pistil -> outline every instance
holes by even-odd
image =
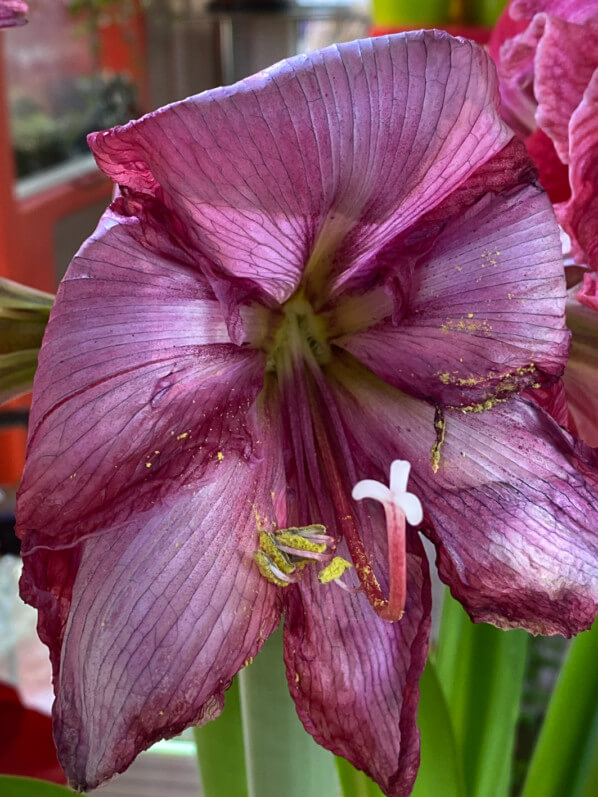
[[[418,498],[404,490],[409,470],[409,463],[396,460],[391,467],[391,489],[376,481],[368,480],[357,483],[353,491],[353,499],[373,498],[382,502],[384,507],[387,527],[390,587],[388,599],[383,593],[360,535],[351,505],[322,419],[312,394],[311,400],[313,425],[324,471],[327,477],[336,513],[361,585],[373,609],[381,619],[391,622],[399,621],[403,616],[406,599],[406,550],[405,527],[406,516],[410,523],[417,525],[422,519],[423,513]]]

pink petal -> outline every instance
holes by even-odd
[[[570,198],[571,190],[569,183],[569,171],[567,165],[560,160],[557,154],[552,141],[542,129],[538,128],[535,132],[527,137],[525,143],[528,152],[538,170],[540,183],[547,192],[553,203],[566,201]]]
[[[574,255],[577,261],[598,270],[598,85],[598,67],[586,88],[582,101],[571,117],[569,129],[570,140],[569,144],[571,156],[569,173],[572,195],[569,201],[557,207],[558,219],[572,239]]]
[[[18,26],[22,25],[26,23],[29,10],[27,3],[22,0],[0,0],[0,28]]]
[[[285,659],[290,690],[302,722],[318,743],[349,760],[355,767],[365,771],[378,783],[385,794],[399,797],[410,794],[419,764],[419,734],[416,723],[419,692],[418,681],[426,661],[430,620],[430,591],[427,563],[421,542],[414,534],[408,559],[408,594],[405,615],[400,622],[390,623],[377,619],[363,594],[352,595],[333,584],[319,585],[316,579],[304,580],[298,587],[285,593]]]
[[[571,438],[537,406],[517,397],[482,413],[444,412],[445,432],[437,474],[431,467],[430,449],[435,440],[434,408],[377,382],[352,381],[353,399],[342,393],[340,408],[354,448],[367,447],[372,459],[382,471],[393,458],[408,459],[412,464],[411,490],[420,497],[424,508],[424,527],[437,545],[439,573],[474,619],[505,627],[523,627],[535,633],[570,635],[591,626],[598,608],[598,463],[596,453]],[[342,385],[349,387],[349,376],[345,374]]]
[[[480,46],[436,32],[425,31],[353,42],[284,61],[231,87],[209,91],[156,112],[126,126],[90,136],[90,144],[100,167],[123,187],[155,197],[173,212],[192,247],[211,263],[213,275],[247,281],[280,302],[292,295],[306,266],[315,292],[320,298],[330,270],[338,276],[336,290],[358,270],[371,267],[372,255],[424,213],[437,205],[508,142],[512,134],[500,120],[496,109],[497,89],[492,63]]]
[[[513,25],[498,26],[500,33],[495,35],[491,49],[496,59],[499,69],[503,116],[523,138],[533,132],[536,127],[535,113],[537,104],[533,89],[535,52],[544,29],[544,15],[540,15],[528,25],[517,23]],[[504,12],[503,17],[508,14],[509,8]],[[498,39],[504,35],[503,41]]]
[[[280,620],[277,589],[260,575],[251,556],[257,545],[257,516],[284,525],[285,517],[277,518],[272,496],[285,493],[282,459],[278,450],[276,417],[260,418],[261,444],[255,447],[253,460],[229,452],[204,478],[186,483],[151,507],[138,508],[124,520],[118,520],[66,550],[32,549],[30,538],[25,537],[22,595],[40,609],[40,633],[51,643],[55,668],[54,730],[60,760],[72,784],[79,789],[92,788],[126,768],[140,751],[161,738],[176,735],[189,725],[206,722],[219,714],[232,677],[258,650]]]
[[[573,434],[576,434],[577,430],[575,423],[570,415],[563,379],[551,385],[537,388],[533,388],[523,391],[521,395],[534,401],[541,407],[561,426]]]
[[[338,342],[387,382],[409,392],[439,400],[444,405],[484,402],[496,394],[503,398],[526,385],[561,373],[568,353],[568,336],[563,317],[565,293],[560,240],[549,199],[534,186],[507,193],[489,194],[452,220],[438,238],[434,247],[415,264],[402,319],[390,319]]]
[[[570,148],[569,133],[569,123],[573,113],[580,102],[598,64],[598,22],[587,21],[583,24],[576,24],[559,18],[541,15],[545,21],[543,32],[536,51],[535,63],[534,91],[538,104],[536,119],[538,124],[553,141],[558,155],[563,163],[569,163],[576,151]]]
[[[598,277],[594,274],[586,273],[583,280],[583,284],[580,290],[575,294],[575,298],[582,304],[594,311],[598,312]]]
[[[580,23],[598,15],[598,0],[564,0],[512,0],[507,9],[515,20],[530,19],[536,14],[542,12]]]
[[[264,365],[262,354],[232,345],[218,304],[201,275],[187,264],[169,257],[167,240],[156,235],[154,251],[135,240],[139,219],[123,219],[108,211],[95,236],[86,243],[73,262],[59,292],[41,352],[32,409],[28,457],[20,490],[18,518],[23,532],[51,540],[53,545],[67,543],[147,508],[201,476],[218,462],[218,452],[250,453],[253,445],[246,412],[262,386]]]

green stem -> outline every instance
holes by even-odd
[[[234,680],[226,695],[226,700],[223,712],[217,719],[200,728],[194,728],[194,732],[204,797],[248,797],[241,706],[238,679]]]
[[[249,797],[305,797],[312,794],[321,797],[335,797],[338,793],[338,779],[332,754],[317,745],[301,725],[288,690],[282,655],[282,629],[279,629],[266,643],[254,662],[239,673],[248,791]]]
[[[528,640],[528,635],[522,631],[502,631],[489,625],[472,623],[460,605],[446,592],[436,663],[438,676],[445,693],[463,763],[467,793],[472,797],[508,797],[516,726],[522,691]]]
[[[463,797],[464,792],[462,765],[446,700],[434,666],[429,659],[420,682],[420,700],[418,714],[418,724],[421,734],[421,764],[411,797]]]

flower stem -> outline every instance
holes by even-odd
[[[301,725],[288,689],[282,654],[282,629],[279,629],[266,643],[254,662],[239,673],[248,789],[249,797],[304,797],[308,795],[334,796],[338,793],[338,779],[332,754],[317,745]]]
[[[193,729],[200,769],[204,797],[248,797],[240,697],[238,681],[236,677],[226,694],[225,706],[221,715],[215,720],[202,727]]]

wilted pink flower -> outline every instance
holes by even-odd
[[[0,0],[0,28],[6,27],[19,26],[26,23],[29,11],[27,3],[22,0]]]
[[[524,148],[499,117],[497,83],[491,61],[480,47],[436,32],[421,32],[345,44],[290,59],[244,81],[179,102],[120,128],[90,136],[99,167],[120,185],[120,193],[69,267],[50,320],[36,377],[28,454],[17,510],[24,557],[23,596],[39,609],[39,633],[50,648],[55,674],[55,734],[61,761],[74,785],[90,788],[125,768],[150,743],[217,716],[232,678],[285,616],[285,668],[299,715],[314,739],[372,775],[387,795],[408,795],[418,769],[417,685],[426,657],[430,616],[428,567],[415,523],[435,542],[441,576],[475,619],[539,632],[572,634],[591,625],[597,609],[597,457],[519,393],[533,385],[550,386],[561,374],[569,348],[559,233],[548,198],[537,184]]]
[[[540,171],[540,180],[551,195],[559,221],[571,237],[576,261],[598,269],[598,0],[512,0],[498,22],[491,40],[490,49],[498,65],[505,118],[526,141],[528,149]]]
[[[598,0],[513,0],[502,15],[493,34],[490,49],[498,64],[504,117],[525,140],[529,152],[539,169],[541,181],[553,200],[558,219],[570,236],[575,261],[596,270],[598,266]],[[563,379],[565,391],[558,394],[566,400],[577,431],[586,442],[598,446],[598,373],[595,353],[598,349],[598,312],[582,308],[575,297],[576,290],[572,290],[567,313],[568,323],[574,334],[570,358]],[[551,412],[554,408],[554,390],[547,394],[541,392],[535,396]],[[561,402],[561,422],[567,423],[566,403]]]

